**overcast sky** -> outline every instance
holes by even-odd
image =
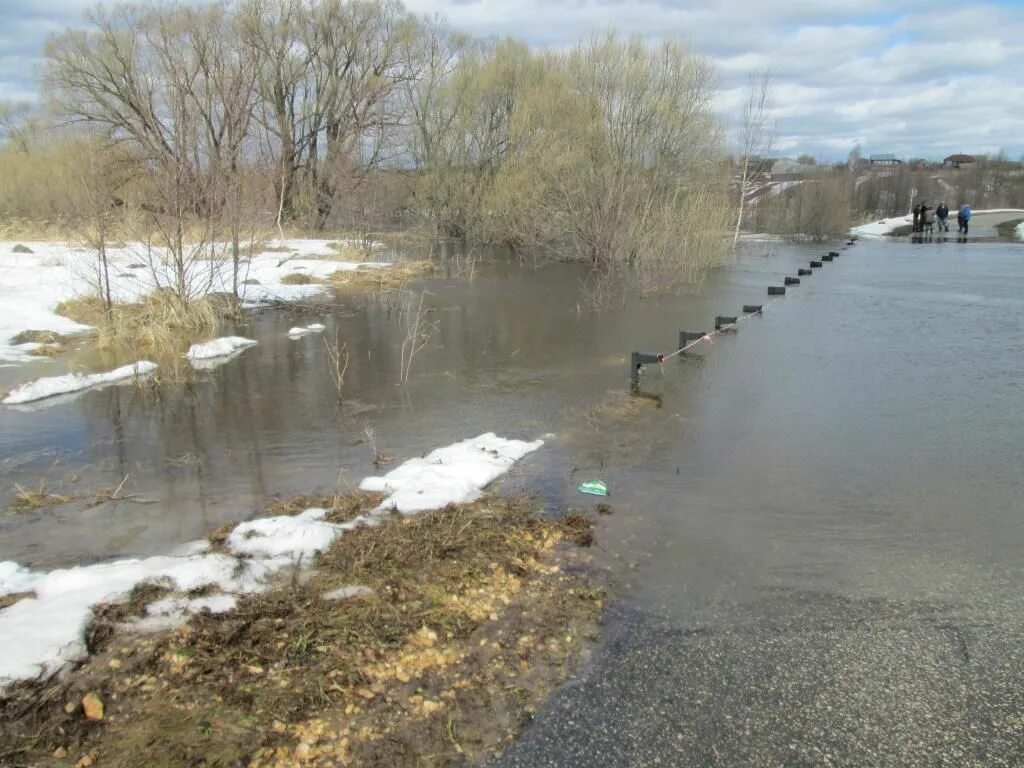
[[[767,67],[773,70],[777,128],[775,154],[807,153],[823,159],[843,158],[859,142],[865,154],[894,153],[902,157],[940,158],[953,152],[990,153],[1002,148],[1015,159],[1024,154],[1024,0],[969,2],[852,0],[650,0],[641,3],[622,0],[406,0],[407,7],[416,12],[443,14],[457,28],[483,36],[515,36],[537,46],[565,47],[584,36],[612,25],[624,32],[655,40],[668,36],[679,37],[716,63],[722,92],[718,103],[724,117],[735,124],[748,76]],[[89,0],[0,0],[0,100],[38,99],[36,81],[44,41],[49,34],[83,22],[83,10],[95,4]]]

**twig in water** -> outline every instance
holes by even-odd
[[[333,343],[325,337],[324,341],[329,361],[329,371],[335,387],[338,402],[342,403],[343,397],[344,378],[349,362],[349,356],[346,343],[339,343],[337,331]]]
[[[414,299],[412,299],[405,305],[403,314],[407,333],[402,345],[400,375],[400,384],[407,385],[414,356],[427,344],[437,327],[437,323],[423,323],[423,306],[425,291],[419,295],[419,301],[414,311],[413,307]]]

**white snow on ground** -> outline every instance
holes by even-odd
[[[380,506],[379,510],[396,510],[406,514],[443,507],[447,504],[471,502],[479,498],[484,487],[508,470],[514,462],[543,445],[543,441],[527,442],[502,439],[490,432],[478,437],[435,450],[425,457],[410,460],[385,475],[365,478],[360,485],[361,490],[384,492],[390,494]]]
[[[225,594],[218,594],[205,597],[194,598],[170,597],[155,601],[146,607],[146,613],[150,616],[173,616],[188,613],[197,613],[207,609],[212,613],[225,613],[233,610],[237,605],[237,600],[233,595]]]
[[[135,625],[140,631],[165,629],[181,622],[184,614],[205,610],[222,613],[235,607],[236,596],[265,589],[278,572],[297,563],[306,563],[348,529],[378,523],[393,507],[407,513],[477,499],[485,486],[506,472],[518,460],[544,443],[505,440],[490,433],[434,451],[424,458],[412,459],[383,477],[366,478],[361,487],[378,487],[393,493],[372,515],[335,525],[324,520],[325,509],[310,509],[295,517],[269,517],[239,524],[226,540],[231,554],[211,553],[208,542],[195,542],[178,549],[183,555],[124,560],[46,572],[32,571],[12,562],[0,562],[0,595],[32,593],[0,612],[0,686],[49,672],[85,655],[84,634],[96,604],[124,599],[138,583],[155,582],[183,592],[214,584],[221,592],[190,600],[175,594],[149,605],[147,617]],[[365,588],[353,586],[332,593],[328,600],[365,595]]]
[[[325,328],[324,324],[315,323],[304,327],[293,327],[288,332],[288,336],[293,339],[298,339],[310,334],[322,332]]]
[[[334,539],[342,532],[353,528],[360,524],[373,524],[367,517],[342,524],[334,524],[323,521],[326,510],[319,508],[311,508],[296,516],[282,516],[263,518],[239,524],[229,535],[227,541],[229,548],[237,554],[271,558],[286,556],[294,560],[307,559],[329,548]]]
[[[56,314],[55,309],[61,301],[94,294],[97,281],[95,253],[71,243],[24,241],[32,253],[15,253],[16,241],[0,241],[0,357],[0,361],[21,362],[40,359],[27,356],[28,349],[15,346],[10,342],[18,333],[28,330],[47,330],[66,335],[87,332],[90,328]],[[386,263],[341,261],[339,251],[326,240],[286,240],[267,243],[267,250],[252,256],[242,264],[238,278],[240,295],[247,306],[306,299],[323,292],[327,286],[315,282],[303,285],[281,283],[287,275],[300,274],[324,281],[337,272],[386,267]],[[119,303],[135,302],[160,287],[174,284],[171,271],[160,264],[159,249],[148,251],[144,244],[130,244],[123,247],[108,247],[112,298]],[[212,255],[218,257],[196,261],[191,281],[193,293],[231,291],[233,277],[230,259],[219,258],[225,252],[222,247]],[[373,242],[369,250],[380,251],[384,246]],[[342,245],[357,246],[354,241]]]
[[[106,385],[134,379],[151,373],[157,369],[157,364],[147,361],[140,361],[104,373],[90,374],[70,374],[52,377],[44,377],[23,385],[10,392],[1,402],[5,405],[12,405],[26,403]]]
[[[241,337],[234,336],[230,337],[222,337],[208,342],[191,345],[185,356],[192,361],[207,360],[231,356],[251,346],[256,345],[257,341]]]
[[[850,229],[850,234],[872,238],[888,236],[901,227],[910,227],[913,223],[913,215],[909,213],[903,216],[888,218],[859,226]],[[996,221],[978,221],[978,217],[989,217],[996,218],[1006,215],[1019,214],[1024,215],[1024,209],[984,209],[982,210],[972,210],[972,216],[971,220],[972,226],[976,226],[987,223],[991,225],[999,222]],[[956,220],[956,211],[951,209],[950,214],[950,225],[954,224]]]
[[[898,228],[905,226],[913,226],[912,215],[908,215],[884,219],[852,228],[849,233],[865,237],[881,237],[889,235]]]
[[[351,586],[345,586],[323,593],[322,598],[327,601],[344,600],[367,595],[373,594],[373,590],[368,587],[360,585],[353,585]]]
[[[42,670],[51,670],[82,655],[84,651],[83,635],[96,604],[122,598],[137,584],[150,580],[164,580],[177,589],[186,591],[210,584],[231,584],[237,561],[224,554],[187,558],[156,557],[143,560],[125,560],[89,566],[57,570],[47,573],[29,573],[19,568],[7,580],[0,574],[0,595],[32,590],[36,597],[22,599],[0,613],[0,682],[34,677]]]

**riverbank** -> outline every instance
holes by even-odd
[[[850,234],[868,238],[908,236],[913,233],[913,216],[909,213],[903,216],[891,217],[867,223],[851,228]],[[1008,239],[999,228],[1002,224],[1019,220],[1024,216],[1024,209],[992,209],[972,211],[971,228],[973,235],[1002,235]],[[1017,227],[1017,237],[1024,240],[1024,227]],[[951,227],[956,221],[956,213],[952,211],[949,221]]]
[[[5,307],[0,322],[0,362],[25,363],[40,355],[54,356],[56,346],[68,337],[93,332],[99,312],[89,312],[89,302],[102,296],[99,264],[95,250],[57,241],[0,241],[0,303]],[[391,269],[397,256],[380,243],[340,239],[290,239],[255,243],[245,251],[236,273],[226,246],[208,246],[208,253],[190,255],[186,289],[191,302],[210,296],[231,296],[237,282],[237,299],[243,309],[298,302],[323,294],[331,284],[343,283],[358,273]],[[137,305],[177,284],[172,259],[160,249],[141,242],[109,246],[107,256],[111,301],[120,307]]]
[[[293,572],[280,587],[240,598],[233,611],[202,610],[174,629],[150,634],[137,629],[169,593],[157,585],[138,586],[127,602],[101,605],[89,629],[89,659],[65,676],[13,685],[0,701],[0,762],[6,764],[108,766],[220,764],[224,765],[474,765],[501,751],[529,719],[549,692],[579,662],[595,632],[603,595],[588,576],[566,566],[579,560],[567,544],[590,545],[591,522],[579,514],[553,520],[538,513],[535,500],[488,498],[351,530],[316,557],[310,570]],[[380,498],[364,494],[325,500],[302,499],[275,506],[274,514],[296,514],[313,502],[330,504],[329,519],[338,520],[369,514]],[[224,545],[224,532],[211,535],[213,547]]]

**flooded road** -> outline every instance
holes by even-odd
[[[661,404],[626,398],[628,352],[671,352],[679,330],[710,330],[715,314],[737,314],[743,303],[765,303],[765,288],[822,253],[821,247],[749,242],[736,265],[718,270],[694,294],[641,302],[595,315],[579,310],[579,270],[560,264],[533,273],[504,263],[482,269],[473,283],[441,280],[428,286],[432,340],[415,360],[409,387],[399,387],[402,322],[385,304],[350,300],[300,316],[267,312],[236,331],[259,339],[259,345],[192,384],[147,391],[117,386],[31,413],[0,409],[0,480],[4,491],[45,481],[84,496],[81,502],[0,517],[0,557],[40,567],[165,551],[231,520],[255,516],[269,496],[333,490],[373,473],[373,449],[403,459],[480,432],[548,441],[503,481],[504,490],[539,490],[551,507],[591,504],[574,487],[590,477],[608,481],[616,514],[602,520],[599,536],[620,599],[610,612],[606,638],[579,679],[558,694],[501,762],[506,765],[1017,765],[1024,761],[1024,602],[1019,595],[1024,566],[1024,247],[1003,243],[861,242],[732,334],[644,374],[642,390],[661,397]],[[322,336],[289,341],[285,332],[300,321],[323,321],[351,352],[341,409],[336,402]],[[87,506],[84,497],[129,475],[126,489],[144,499]]]

